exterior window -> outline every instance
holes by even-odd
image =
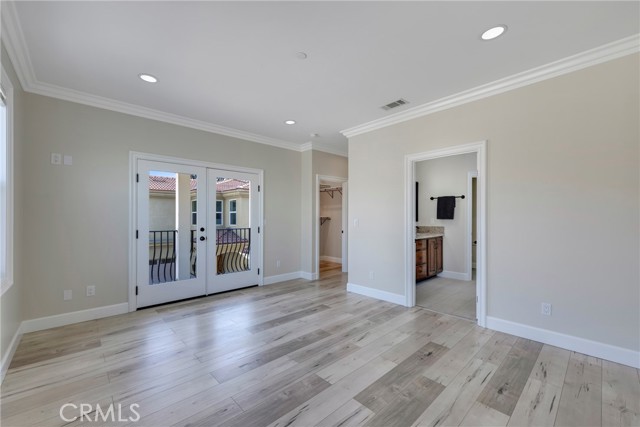
[[[233,226],[237,225],[237,213],[236,209],[237,205],[237,201],[235,199],[229,201],[229,225],[233,225]]]
[[[223,201],[219,200],[216,200],[216,225],[219,226],[223,225]]]
[[[195,226],[196,224],[197,226],[197,202],[196,200],[192,200],[191,203],[191,224]]]
[[[2,78],[3,84],[0,88],[0,282],[1,294],[9,289],[13,283],[13,211],[12,154],[12,109],[11,86],[6,86],[4,82],[10,83],[6,73],[2,69]]]

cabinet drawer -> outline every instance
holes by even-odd
[[[421,250],[426,249],[426,239],[418,239],[420,240],[415,240],[416,250]]]
[[[426,263],[426,251],[422,250],[418,251],[416,251],[416,265],[418,265]]]

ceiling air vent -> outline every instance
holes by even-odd
[[[389,110],[395,108],[409,103],[409,102],[403,99],[399,99],[397,100],[392,102],[381,107],[381,108],[385,110]]]

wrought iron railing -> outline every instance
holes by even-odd
[[[217,274],[224,274],[248,271],[251,267],[250,261],[251,243],[251,228],[225,228],[216,230],[216,252]],[[149,266],[150,270],[149,279],[149,284],[158,284],[177,280],[176,271],[176,246],[178,230],[150,230],[149,235]],[[190,277],[196,277],[197,252],[197,241],[196,230],[190,230]]]
[[[175,280],[176,251],[175,244],[178,230],[151,230],[149,233],[149,262],[150,268],[149,283],[154,284],[163,283]]]
[[[217,269],[217,274],[225,274],[246,271],[250,270],[251,232],[251,228],[225,228],[216,230],[216,247]]]

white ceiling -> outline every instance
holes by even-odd
[[[14,59],[37,86],[68,93],[131,104],[244,133],[292,147],[312,142],[346,153],[346,139],[340,131],[486,84],[635,34],[639,32],[640,2],[359,2],[199,2],[173,1],[151,2],[27,1],[14,3],[7,15],[12,22],[14,49],[23,60]],[[505,35],[491,42],[480,41],[482,31],[499,23],[509,26]],[[386,112],[379,107],[399,98],[407,99],[411,104]],[[159,83],[151,85],[138,79],[139,72],[157,75]],[[297,59],[296,52],[308,53],[307,60]],[[298,124],[287,127],[283,122],[291,118]]]

